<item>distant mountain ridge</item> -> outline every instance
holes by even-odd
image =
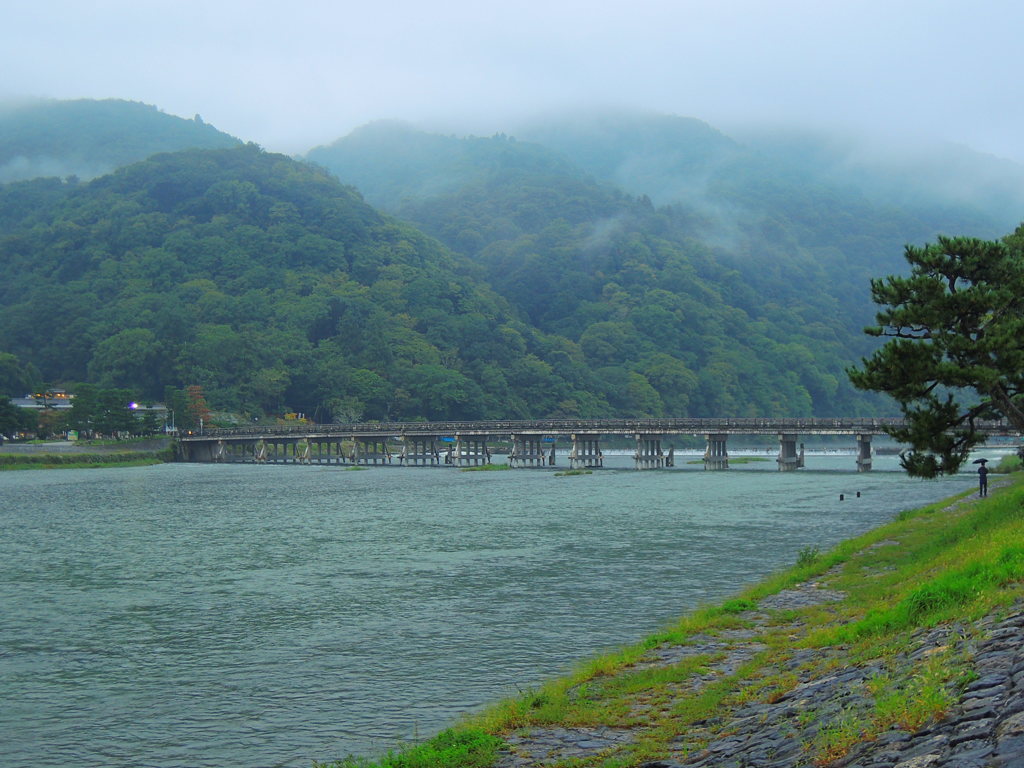
[[[656,212],[650,204],[537,163],[545,154],[499,137],[491,150],[504,158],[468,190],[443,201],[444,218],[461,215],[464,240],[475,226],[481,250],[473,259],[377,212],[323,170],[248,145],[233,149],[162,153],[85,184],[39,179],[0,186],[0,207],[6,218],[0,242],[0,334],[3,350],[38,368],[46,380],[124,386],[152,398],[170,386],[200,383],[214,407],[242,412],[282,412],[285,407],[328,419],[430,419],[709,415],[808,415],[876,412],[875,398],[855,392],[842,377],[848,337],[833,297],[822,293],[791,307],[756,292],[714,252],[679,235],[689,220]],[[615,226],[595,229],[594,216]]]
[[[118,142],[124,157],[152,150],[165,127],[181,141],[225,141],[235,149],[162,150],[87,183],[65,177],[0,184],[0,348],[39,368],[47,380],[129,386],[156,398],[164,387],[200,383],[214,406],[245,412],[296,410],[329,418],[524,418],[554,416],[789,416],[878,414],[892,404],[851,387],[843,370],[873,349],[862,329],[873,320],[869,279],[902,269],[902,245],[927,241],[940,232],[996,237],[1011,230],[1012,199],[993,212],[926,191],[943,170],[925,162],[911,184],[883,166],[858,170],[845,149],[764,135],[734,139],[699,121],[668,116],[606,115],[591,124],[552,121],[512,136],[466,137],[429,133],[395,121],[369,124],[297,161],[227,137],[200,122],[165,116],[154,108],[119,101],[99,110],[132,118],[118,129],[138,136]],[[992,197],[1013,188],[1014,168],[996,163],[983,170],[967,152],[956,174]],[[73,151],[66,118],[48,130],[50,146],[117,163],[99,130],[86,130]]]
[[[803,131],[750,127],[726,134],[698,120],[670,115],[621,112],[606,112],[528,122],[515,129],[516,136],[554,149],[594,176],[632,194],[649,196],[656,205],[680,204],[697,206],[735,201],[730,189],[742,184],[828,189],[879,206],[896,208],[948,233],[943,227],[956,227],[958,233],[990,237],[1013,229],[1024,215],[1024,166],[954,145],[912,145]]]
[[[793,369],[816,414],[860,408],[842,371],[870,349],[862,330],[873,318],[869,279],[903,269],[903,245],[928,241],[943,232],[998,237],[1013,229],[1009,205],[993,215],[981,207],[957,206],[941,194],[918,194],[913,205],[899,203],[897,191],[909,197],[926,182],[906,183],[885,168],[842,176],[842,150],[804,138],[788,144],[770,135],[738,142],[698,120],[663,116],[610,114],[522,127],[519,141],[503,134],[487,138],[429,134],[408,125],[370,124],[330,145],[312,150],[308,157],[364,191],[369,201],[416,225],[482,266],[491,285],[537,327],[577,342],[595,363],[625,360],[632,373],[657,380],[649,355],[659,350],[685,365],[676,380],[695,374],[700,385],[684,387],[691,407],[739,412],[753,400],[759,413],[773,409],[765,381],[785,391],[773,363]],[[986,178],[968,162],[959,175]],[[786,392],[777,396],[799,409]]]
[[[102,100],[84,100],[66,101],[46,100],[0,105],[0,183],[43,177],[76,177],[87,180],[158,153],[194,148],[225,148],[242,144],[240,140],[222,132],[196,118],[188,120],[163,113],[154,106],[116,99]]]

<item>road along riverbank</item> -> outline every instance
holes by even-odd
[[[995,482],[988,499],[970,493],[914,511],[826,553],[802,550],[797,565],[717,606],[701,609],[636,645],[585,663],[573,674],[503,702],[428,741],[373,762],[352,758],[329,764],[338,768],[375,765],[397,768],[439,766],[658,768],[845,766],[914,768],[1024,766],[1024,477],[1019,473]]]

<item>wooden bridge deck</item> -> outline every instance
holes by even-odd
[[[763,435],[786,434],[809,435],[879,435],[904,424],[903,418],[870,417],[830,418],[673,418],[651,419],[565,419],[485,421],[415,422],[374,422],[343,424],[307,424],[211,429],[181,434],[180,439],[185,442],[194,441],[270,438],[355,438],[421,436],[489,436],[498,437],[516,435],[565,436],[578,435],[610,436],[665,435]],[[980,426],[981,431],[993,435],[1010,435],[1019,434],[1006,422],[984,422]]]

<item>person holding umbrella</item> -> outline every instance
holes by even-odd
[[[987,497],[987,490],[988,486],[987,481],[987,476],[988,472],[986,464],[988,460],[983,457],[972,462],[980,465],[978,469],[979,481],[979,497]]]

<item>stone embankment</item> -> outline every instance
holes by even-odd
[[[915,630],[887,659],[852,660],[844,647],[800,647],[799,640],[808,631],[800,613],[805,608],[823,610],[846,599],[845,593],[829,588],[831,573],[758,601],[756,609],[740,614],[745,627],[689,638],[686,645],[663,645],[651,650],[633,669],[674,665],[692,656],[715,658],[677,688],[679,695],[694,695],[728,676],[766,649],[765,634],[784,632],[793,640],[791,653],[773,667],[771,674],[790,676],[792,687],[768,702],[757,696],[686,726],[669,744],[670,757],[640,764],[642,768],[792,768],[803,766],[834,766],[838,768],[947,768],[1024,767],[1024,598],[1000,614],[976,621]],[[921,662],[932,657],[961,659],[967,668],[966,687],[957,690],[956,702],[940,719],[912,728],[895,726],[860,734],[855,724],[870,721],[877,706],[872,683],[899,670],[919,670]],[[505,738],[509,746],[496,764],[497,768],[528,768],[573,764],[600,765],[599,756],[610,756],[643,740],[645,725],[633,727],[529,728]],[[821,747],[831,739],[842,747],[831,753]],[[638,699],[634,713],[642,716],[645,703]],[[750,679],[737,681],[738,687],[757,683]],[[873,547],[897,544],[883,540]],[[778,622],[782,611],[789,622]]]

